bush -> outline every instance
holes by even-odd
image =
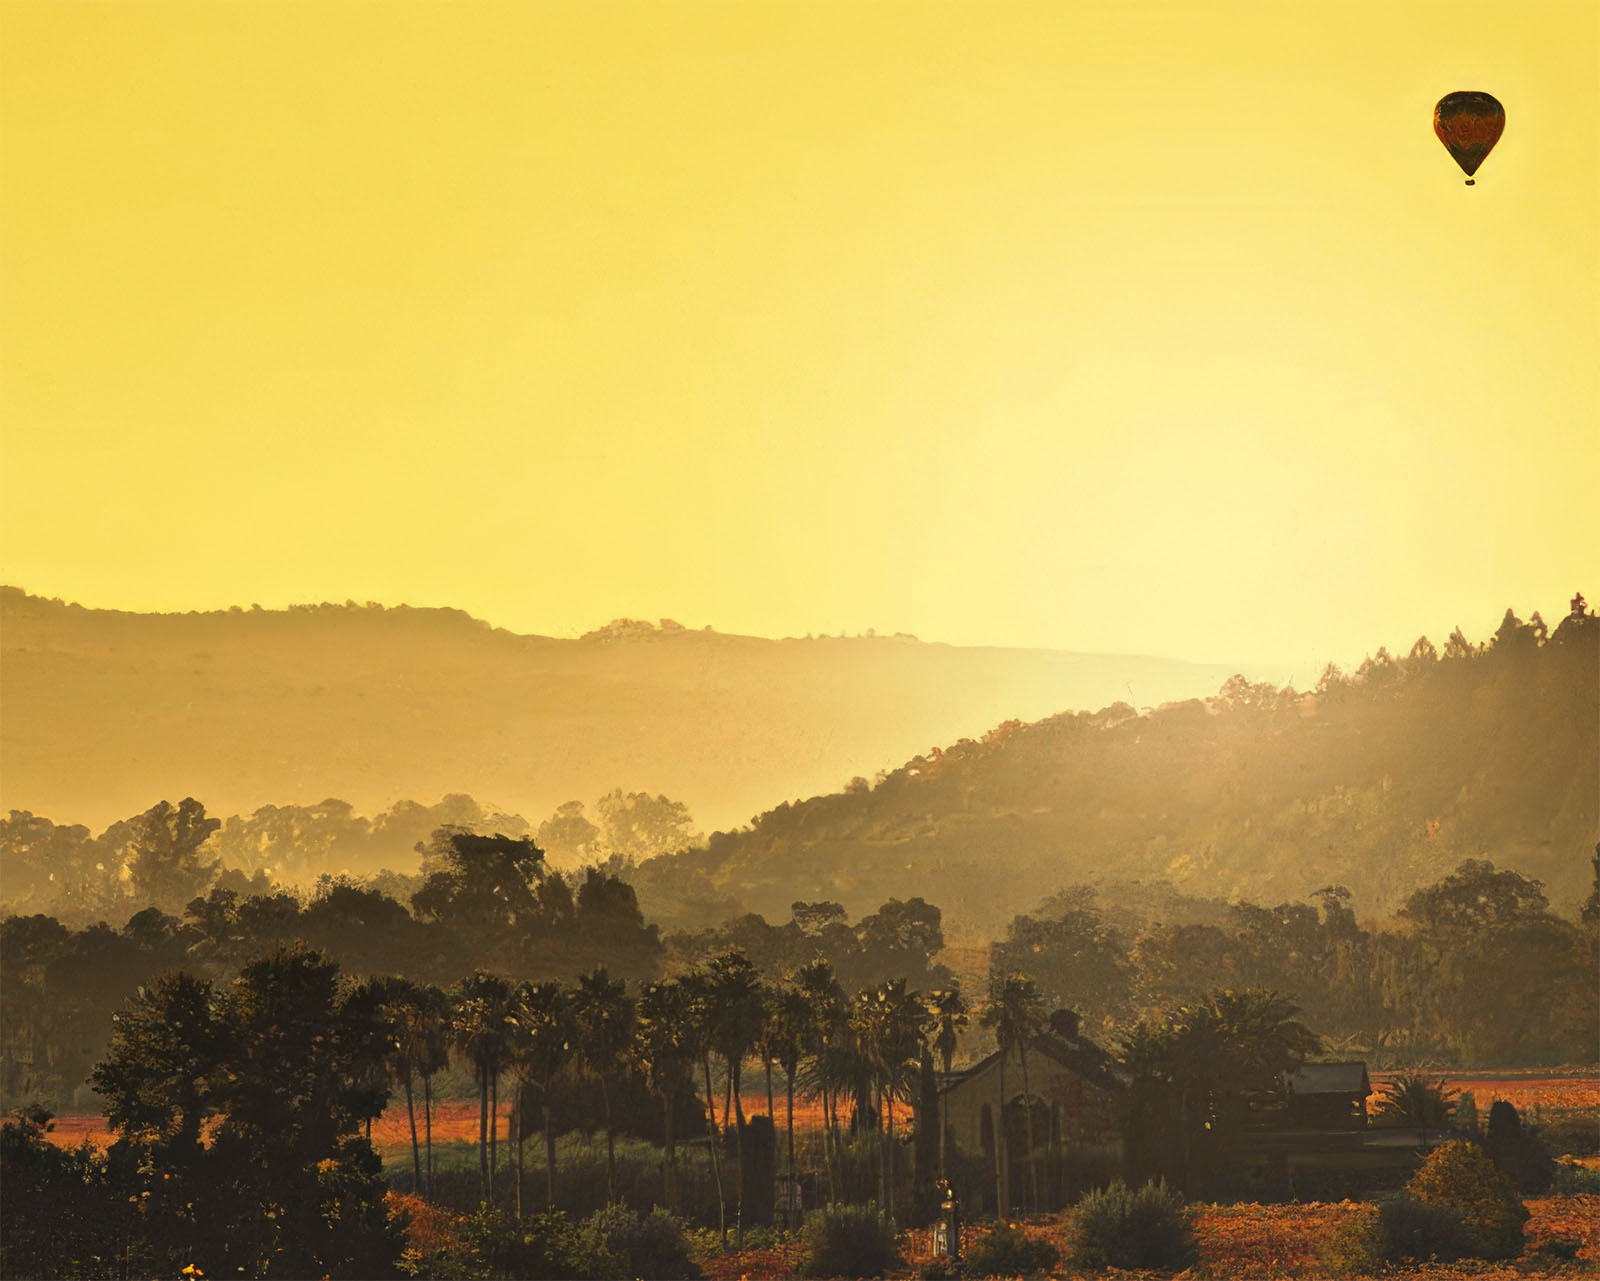
[[[1471,1253],[1472,1245],[1461,1211],[1452,1205],[1419,1201],[1409,1196],[1402,1196],[1380,1205],[1376,1228],[1377,1255],[1385,1261],[1450,1262],[1466,1257]]]
[[[1101,1269],[1111,1266],[1126,1269],[1181,1269],[1191,1266],[1198,1258],[1192,1221],[1182,1196],[1162,1183],[1147,1183],[1134,1193],[1119,1179],[1106,1188],[1086,1194],[1076,1207],[1072,1238],[1073,1262],[1085,1268]]]
[[[1555,1162],[1541,1141],[1536,1130],[1524,1127],[1515,1106],[1505,1101],[1495,1101],[1492,1105],[1486,1130],[1483,1137],[1483,1146],[1493,1162],[1522,1192],[1539,1193],[1548,1190],[1555,1173]]]
[[[965,1275],[981,1277],[1009,1277],[1028,1276],[1047,1272],[1060,1261],[1059,1250],[1047,1239],[1029,1235],[1014,1225],[1002,1223],[979,1242],[969,1253],[962,1270]]]
[[[1556,1164],[1551,1190],[1561,1195],[1600,1194],[1600,1169],[1588,1168],[1568,1159]]]
[[[614,1205],[595,1213],[584,1225],[600,1250],[624,1261],[628,1277],[650,1278],[654,1281],[695,1281],[702,1275],[690,1258],[689,1247],[681,1222],[658,1207],[644,1217],[624,1205]]]
[[[608,1250],[591,1223],[577,1223],[561,1210],[513,1220],[495,1209],[483,1208],[462,1225],[483,1267],[465,1275],[520,1279],[524,1281],[599,1281],[624,1275],[627,1270],[626,1260]]]
[[[1433,1151],[1407,1186],[1407,1193],[1421,1203],[1451,1207],[1462,1216],[1472,1256],[1490,1259],[1512,1258],[1521,1253],[1524,1243],[1523,1225],[1530,1216],[1510,1178],[1498,1169],[1488,1155],[1476,1145],[1465,1141],[1452,1141]]]
[[[899,1264],[900,1260],[887,1224],[873,1205],[861,1206],[840,1206],[814,1212],[807,1216],[802,1234],[803,1255],[798,1270],[799,1276],[814,1278],[855,1278],[878,1277]]]

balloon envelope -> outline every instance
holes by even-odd
[[[1473,175],[1499,139],[1504,129],[1505,118],[1503,106],[1491,95],[1477,91],[1461,91],[1448,94],[1436,105],[1434,113],[1434,129],[1437,136],[1470,180]]]

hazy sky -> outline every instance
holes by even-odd
[[[770,635],[874,628],[957,642],[1162,653],[1198,659],[1347,660],[1459,624],[1483,638],[1507,604],[1557,617],[1574,588],[1600,589],[1600,3],[1331,3],[676,3],[0,3],[0,408],[4,433],[0,579],[42,594],[137,610],[334,599],[455,605],[517,630],[571,635],[623,614]],[[1430,129],[1433,102],[1457,88],[1492,91],[1507,106],[1507,131],[1470,190]]]

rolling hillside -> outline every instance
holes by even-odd
[[[0,805],[98,829],[164,798],[198,797],[214,815],[340,797],[369,814],[401,801],[464,791],[537,821],[565,800],[591,800],[614,787],[664,793],[687,804],[700,828],[733,827],[782,799],[825,792],[1011,718],[1029,719],[1133,697],[1142,705],[1214,692],[1232,669],[1159,659],[925,644],[908,638],[770,640],[641,624],[615,625],[578,640],[511,634],[453,610],[335,606],[159,616],[88,609],[0,588]]]
[[[745,830],[713,835],[708,849],[644,863],[634,876],[645,900],[666,902],[690,887],[783,920],[796,899],[833,899],[860,913],[893,896],[922,895],[962,926],[993,938],[1014,914],[1075,881],[1119,887],[1164,882],[1190,895],[1268,903],[1297,899],[1331,884],[1347,886],[1362,916],[1389,912],[1417,887],[1438,879],[1466,858],[1487,858],[1544,880],[1553,909],[1570,916],[1591,883],[1589,858],[1600,832],[1600,619],[1574,616],[1545,637],[1542,624],[1522,625],[1509,616],[1490,645],[1475,648],[1456,636],[1441,657],[1422,645],[1405,660],[1381,655],[1354,677],[1325,681],[1316,693],[1288,697],[1263,685],[1234,682],[1216,699],[1175,703],[1143,716],[1126,706],[998,727],[983,737],[912,759],[876,784],[774,808]]]

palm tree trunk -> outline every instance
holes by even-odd
[[[888,1224],[892,1234],[895,1226],[894,1183],[894,1119],[892,1090],[885,1089],[885,1106],[887,1121],[887,1143],[886,1147],[887,1159],[886,1189],[885,1204],[887,1208]]]
[[[420,1195],[422,1191],[422,1178],[418,1134],[414,1108],[412,1077],[408,1069],[404,1078],[405,1093],[411,1140],[413,1150],[414,1190]]]
[[[788,1173],[792,1180],[794,1173],[794,1072],[792,1068],[786,1068],[787,1122],[787,1161]]]
[[[735,1157],[737,1192],[736,1231],[736,1247],[742,1250],[744,1242],[743,1223],[743,1194],[745,1118],[742,1109],[741,1077],[742,1073],[742,1057],[736,1057],[730,1064],[731,1091],[735,1107]]]
[[[479,1137],[481,1190],[482,1198],[485,1202],[489,1201],[488,1121],[488,1074],[486,1070],[479,1069],[480,1115]]]
[[[424,1076],[424,1101],[425,1107],[424,1116],[425,1122],[427,1191],[430,1199],[434,1192],[434,1177],[431,1138],[431,1074]]]
[[[607,1149],[607,1173],[608,1205],[616,1200],[615,1177],[614,1132],[607,1079],[603,1071],[600,1076]]]
[[[663,1189],[665,1206],[670,1214],[677,1214],[675,1191],[675,1140],[673,1108],[674,1092],[669,1089],[663,1096],[663,1106],[664,1140],[665,1158],[663,1170]]]
[[[1030,1209],[1037,1214],[1039,1207],[1036,1149],[1033,1122],[1033,1110],[1031,1090],[1029,1085],[1028,1062],[1025,1042],[1019,1045],[1024,1085],[1025,1124],[1028,1147],[1028,1166]]]
[[[515,1140],[515,1216],[519,1221],[523,1216],[524,1146],[524,1130],[522,1108],[524,1089],[519,1081],[512,1112],[512,1121]]]
[[[1003,1218],[1009,1213],[1008,1194],[1008,1175],[1005,1136],[1006,1131],[1004,1110],[1006,1094],[1005,1079],[1005,1060],[1008,1049],[1002,1048],[999,1063],[999,1104],[995,1118],[994,1135],[996,1158],[996,1175],[997,1215]]]
[[[715,1101],[711,1078],[709,1050],[703,1058],[710,1132],[710,1144],[714,1181],[718,1198],[720,1242],[725,1250],[727,1239],[725,1195],[722,1181],[718,1151],[719,1144],[715,1113]]]
[[[488,1193],[489,1201],[493,1204],[496,1191],[495,1187],[497,1171],[498,1103],[497,1089],[498,1085],[498,1072],[491,1071],[489,1075],[490,1113],[489,1136],[489,1172]]]
[[[547,1178],[547,1211],[553,1211],[555,1207],[554,1198],[554,1190],[556,1166],[556,1144],[550,1095],[550,1082],[545,1082],[542,1097],[546,1154]]]
[[[768,1109],[768,1118],[775,1121],[775,1115],[773,1081],[772,1063],[770,1058],[764,1058],[767,1093]]]

